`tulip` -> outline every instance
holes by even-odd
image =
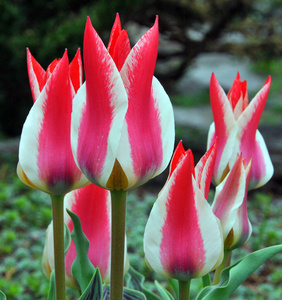
[[[89,18],[86,25],[84,40],[84,64],[86,81],[79,90],[74,100],[74,107],[72,117],[72,144],[74,156],[79,167],[90,181],[102,187],[112,190],[127,190],[137,187],[163,171],[168,164],[173,151],[174,139],[174,120],[172,107],[169,98],[160,83],[153,75],[156,62],[158,46],[158,24],[156,19],[155,24],[139,41],[131,50],[126,31],[121,30],[120,20],[117,14],[110,38],[109,45],[107,50],[93,27]]]
[[[88,185],[88,186],[72,191],[65,196],[64,201],[65,211],[67,209],[78,215],[83,231],[90,243],[88,254],[90,260],[94,267],[99,267],[102,279],[104,283],[109,283],[110,279],[110,256],[111,234],[111,213],[110,192],[93,184]],[[54,269],[54,254],[53,235],[53,228],[52,223],[48,226],[46,233],[46,240],[43,253],[42,265],[45,275],[49,278],[52,270]],[[66,284],[71,287],[78,287],[77,283],[71,272],[71,268],[76,256],[76,248],[72,240],[65,258],[66,272]],[[64,221],[71,233],[73,230],[73,224],[71,219],[67,213],[65,212],[64,217]],[[129,263],[126,250],[125,253],[125,273],[129,267]]]
[[[257,130],[260,118],[265,105],[270,87],[271,79],[269,77],[262,88],[249,104],[248,100],[247,85],[246,81],[241,82],[239,72],[227,96],[219,84],[214,74],[211,76],[210,91],[210,97],[214,120],[214,122],[210,127],[208,142],[208,147],[212,144],[215,137],[217,137],[218,143],[217,157],[215,162],[214,179],[215,184],[218,185],[224,178],[234,164],[238,154],[242,153],[242,157],[248,162],[252,159],[252,164],[250,178],[249,189],[257,188],[267,183],[273,174],[273,166],[270,159],[268,151],[263,138],[259,131]]]
[[[160,275],[166,277],[175,278],[182,282],[187,282],[194,278],[202,277],[218,266],[221,262],[223,255],[223,241],[220,223],[216,216],[213,214],[212,210],[205,197],[210,184],[216,149],[216,145],[213,145],[209,151],[203,157],[195,169],[192,150],[184,151],[181,141],[175,151],[171,164],[170,175],[165,185],[159,195],[152,209],[145,229],[144,238],[144,246],[145,256],[151,268]]]
[[[64,255],[63,199],[65,194],[70,191],[85,185],[89,182],[76,165],[72,152],[70,139],[71,123],[72,101],[75,94],[82,82],[82,64],[79,49],[72,63],[69,65],[67,50],[60,60],[54,60],[45,71],[33,57],[27,48],[27,62],[30,84],[34,103],[30,111],[24,124],[21,136],[19,150],[19,161],[17,169],[17,173],[20,179],[26,184],[50,194],[52,202],[52,209],[54,233],[54,245],[56,292],[56,300],[62,300],[66,299],[65,286]]]
[[[82,80],[81,58],[79,50],[69,67],[69,64],[66,50],[62,59],[53,61],[48,67],[46,72],[32,56],[27,48],[28,71],[31,89],[34,103],[30,111],[24,124],[20,140],[19,155],[19,163],[17,169],[18,176],[25,184],[51,194],[58,195],[65,194],[71,190],[82,186],[86,184],[87,180],[76,166],[71,149],[70,138],[70,131],[72,104],[72,100]]]
[[[71,142],[74,156],[77,164],[81,170],[91,182],[107,189],[111,190],[112,212],[111,277],[111,299],[117,300],[122,299],[123,273],[123,262],[125,227],[126,199],[127,191],[143,184],[163,171],[167,166],[173,151],[174,141],[174,120],[172,106],[168,96],[159,82],[153,75],[156,62],[158,47],[158,18],[150,30],[135,45],[131,50],[127,32],[121,29],[120,20],[117,14],[107,50],[88,17],[85,30],[83,54],[86,81],[79,90],[74,100],[74,106],[72,116]]]

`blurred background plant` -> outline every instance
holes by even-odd
[[[281,71],[282,61],[282,0],[276,0],[178,0],[139,0],[135,1],[101,0],[92,1],[58,0],[44,1],[0,0],[1,19],[0,24],[0,129],[0,290],[4,291],[11,300],[45,299],[48,288],[48,282],[41,270],[41,259],[45,236],[45,231],[51,219],[50,200],[40,192],[26,188],[18,179],[15,174],[17,160],[18,140],[24,120],[32,104],[32,99],[28,80],[26,64],[26,47],[28,47],[44,69],[56,57],[61,57],[66,47],[71,60],[77,49],[82,46],[86,15],[90,16],[97,30],[107,44],[115,13],[119,12],[123,26],[128,32],[133,44],[148,27],[152,26],[157,13],[160,17],[160,41],[156,75],[169,93],[175,109],[176,125],[176,142],[182,139],[186,148],[192,148],[196,162],[205,151],[208,128],[212,120],[208,89],[209,81],[212,71],[218,74],[220,68],[225,67],[222,77],[218,76],[220,84],[226,76],[226,84],[222,86],[228,91],[239,70],[243,79],[248,81],[251,100],[269,74],[273,77],[268,101],[260,125],[260,129],[266,141],[275,169],[274,177],[266,186],[249,194],[249,217],[253,227],[253,234],[246,246],[235,252],[234,259],[259,248],[281,243],[282,237],[281,213],[282,209],[282,140],[281,136],[282,120],[281,90],[282,75]],[[132,265],[146,276],[148,288],[152,287],[154,278],[143,259],[143,234],[146,221],[156,196],[166,179],[167,173],[159,176],[129,196],[127,220],[128,249]],[[233,299],[282,299],[282,256],[278,254],[275,258],[265,264],[240,287]],[[238,67],[248,62],[248,75]],[[195,279],[192,288],[194,294],[201,283]],[[233,70],[225,66],[226,59],[234,65]],[[199,81],[205,79],[205,85],[195,84],[195,75]]]

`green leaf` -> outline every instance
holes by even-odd
[[[144,286],[145,277],[140,273],[138,272],[131,266],[128,272],[125,277],[126,286],[131,289],[139,291],[144,293],[146,296],[148,300],[162,300],[161,298],[150,291],[146,288]]]
[[[64,226],[65,224],[64,229],[64,254],[66,255],[71,243],[71,237],[69,229],[67,225],[65,223]]]
[[[110,286],[108,285],[104,285],[103,288],[103,300],[110,300]]]
[[[0,300],[6,300],[7,299],[5,294],[1,291],[0,292]]]
[[[155,285],[157,289],[160,294],[162,300],[174,300],[173,296],[156,280],[155,281]]]
[[[56,296],[55,279],[55,270],[52,270],[50,277],[49,289],[48,296],[47,300],[56,300]]]
[[[72,273],[79,285],[82,293],[88,286],[91,279],[93,279],[93,275],[95,271],[95,269],[88,257],[89,241],[83,232],[79,218],[76,214],[68,210],[67,211],[71,218],[73,222],[73,226],[74,228],[71,236],[74,242],[76,248],[76,252],[77,256],[72,265]]]
[[[80,297],[79,300],[102,300],[103,298],[103,288],[102,281],[100,273],[99,268],[96,268],[96,270],[89,284],[83,293]]]
[[[237,289],[239,285],[245,281],[254,271],[266,261],[278,253],[282,251],[282,244],[280,245],[273,246],[256,251],[246,256],[242,259],[237,262],[233,265],[223,270],[220,277],[220,282],[215,286],[210,286],[203,289],[197,296],[196,300],[211,300],[222,299],[220,300],[230,299],[230,295]]]
[[[123,290],[123,300],[145,300],[147,299],[145,295],[142,292],[133,290],[126,287],[124,287]],[[105,285],[103,291],[103,300],[110,300],[110,287],[109,285]]]
[[[178,299],[179,295],[179,287],[178,280],[176,279],[169,278],[170,285],[174,291],[176,296],[176,299]]]
[[[123,300],[146,300],[146,298],[144,294],[142,292],[126,288],[124,288],[123,291]]]

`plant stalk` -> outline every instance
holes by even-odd
[[[220,279],[220,275],[223,269],[224,269],[229,266],[231,261],[231,257],[232,251],[226,250],[224,250],[224,257],[222,262],[215,271],[214,279],[213,281],[213,285],[215,285],[219,283]]]
[[[51,195],[52,205],[53,226],[54,238],[54,250],[55,270],[55,274],[56,296],[56,300],[66,300],[65,275],[65,267],[64,244],[64,195],[57,196]]]
[[[125,223],[126,209],[126,205],[127,191],[111,191],[112,215],[112,222],[111,245],[111,269],[110,292],[110,300],[123,300],[123,287],[124,265],[124,257],[125,235]]]
[[[179,286],[179,300],[189,300],[190,298],[190,286],[191,280],[185,281],[178,280]]]

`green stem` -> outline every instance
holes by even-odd
[[[125,228],[126,202],[127,192],[123,191],[111,191],[112,215],[112,227],[111,250],[111,270],[110,293],[110,300],[123,300],[123,286],[124,264]]]
[[[220,279],[220,275],[223,269],[224,269],[230,265],[232,251],[226,250],[224,252],[224,257],[222,262],[219,266],[215,271],[214,279],[213,281],[213,285],[215,285],[219,283]]]
[[[210,286],[211,284],[211,280],[209,272],[208,274],[207,274],[204,276],[202,278],[203,287]]]
[[[65,275],[65,267],[64,244],[64,195],[57,196],[51,195],[52,203],[53,228],[54,236],[54,249],[55,271],[56,295],[56,300],[66,300]]]
[[[179,286],[179,300],[189,300],[190,298],[190,286],[191,280],[185,281],[178,280]]]

